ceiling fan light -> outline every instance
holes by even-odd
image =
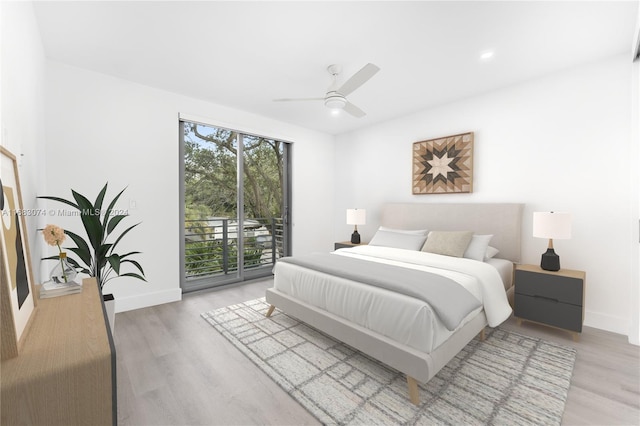
[[[346,104],[346,101],[344,97],[340,96],[330,96],[325,99],[325,106],[331,109],[343,109]]]
[[[490,50],[486,51],[485,50],[482,54],[481,52],[480,59],[483,61],[487,61],[491,60],[494,56],[494,51]]]

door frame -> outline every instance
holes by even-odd
[[[185,230],[184,226],[185,206],[185,189],[184,185],[185,171],[184,156],[185,152],[184,143],[184,121],[212,127],[223,128],[238,133],[240,140],[245,135],[249,135],[278,141],[286,144],[283,154],[283,213],[282,211],[284,233],[283,244],[283,257],[292,254],[292,232],[291,219],[292,215],[291,208],[292,195],[291,176],[292,169],[291,154],[294,143],[284,138],[261,134],[231,127],[225,123],[218,123],[214,120],[206,119],[188,114],[180,113],[178,117],[179,147],[179,222],[180,286],[183,293],[241,283],[258,277],[251,273],[245,274],[244,267],[238,267],[238,273],[234,276],[216,280],[214,285],[206,278],[195,280],[187,285],[186,280],[185,256],[186,252],[185,245]],[[239,225],[244,219],[243,191],[237,190],[237,215],[236,220]],[[239,142],[237,156],[237,173],[243,176],[243,145]],[[238,252],[238,265],[243,264],[244,260],[244,243],[243,238],[238,238],[237,248]]]

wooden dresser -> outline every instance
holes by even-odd
[[[18,357],[2,361],[0,373],[0,390],[1,394],[0,421],[2,425],[26,424],[31,425],[113,425],[117,424],[116,369],[115,347],[103,307],[102,296],[94,278],[83,280],[82,293],[38,300],[38,309]]]

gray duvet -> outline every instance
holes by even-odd
[[[470,313],[482,305],[477,298],[452,279],[433,273],[353,258],[334,255],[327,253],[314,253],[309,255],[281,258],[278,262],[286,262],[314,270],[382,288],[416,298],[429,304],[434,312],[449,331],[455,330],[463,319]]]

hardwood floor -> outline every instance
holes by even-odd
[[[115,341],[117,353],[118,407],[118,422],[121,426],[137,425],[315,425],[319,422],[283,391],[258,368],[199,316],[201,312],[264,296],[264,290],[272,285],[271,279],[221,289],[185,294],[182,301],[123,313],[116,314]],[[640,425],[640,348],[627,343],[627,337],[586,327],[578,343],[566,332],[528,323],[518,326],[512,317],[502,326],[520,333],[537,336],[577,348],[578,354],[562,424],[621,425]]]

